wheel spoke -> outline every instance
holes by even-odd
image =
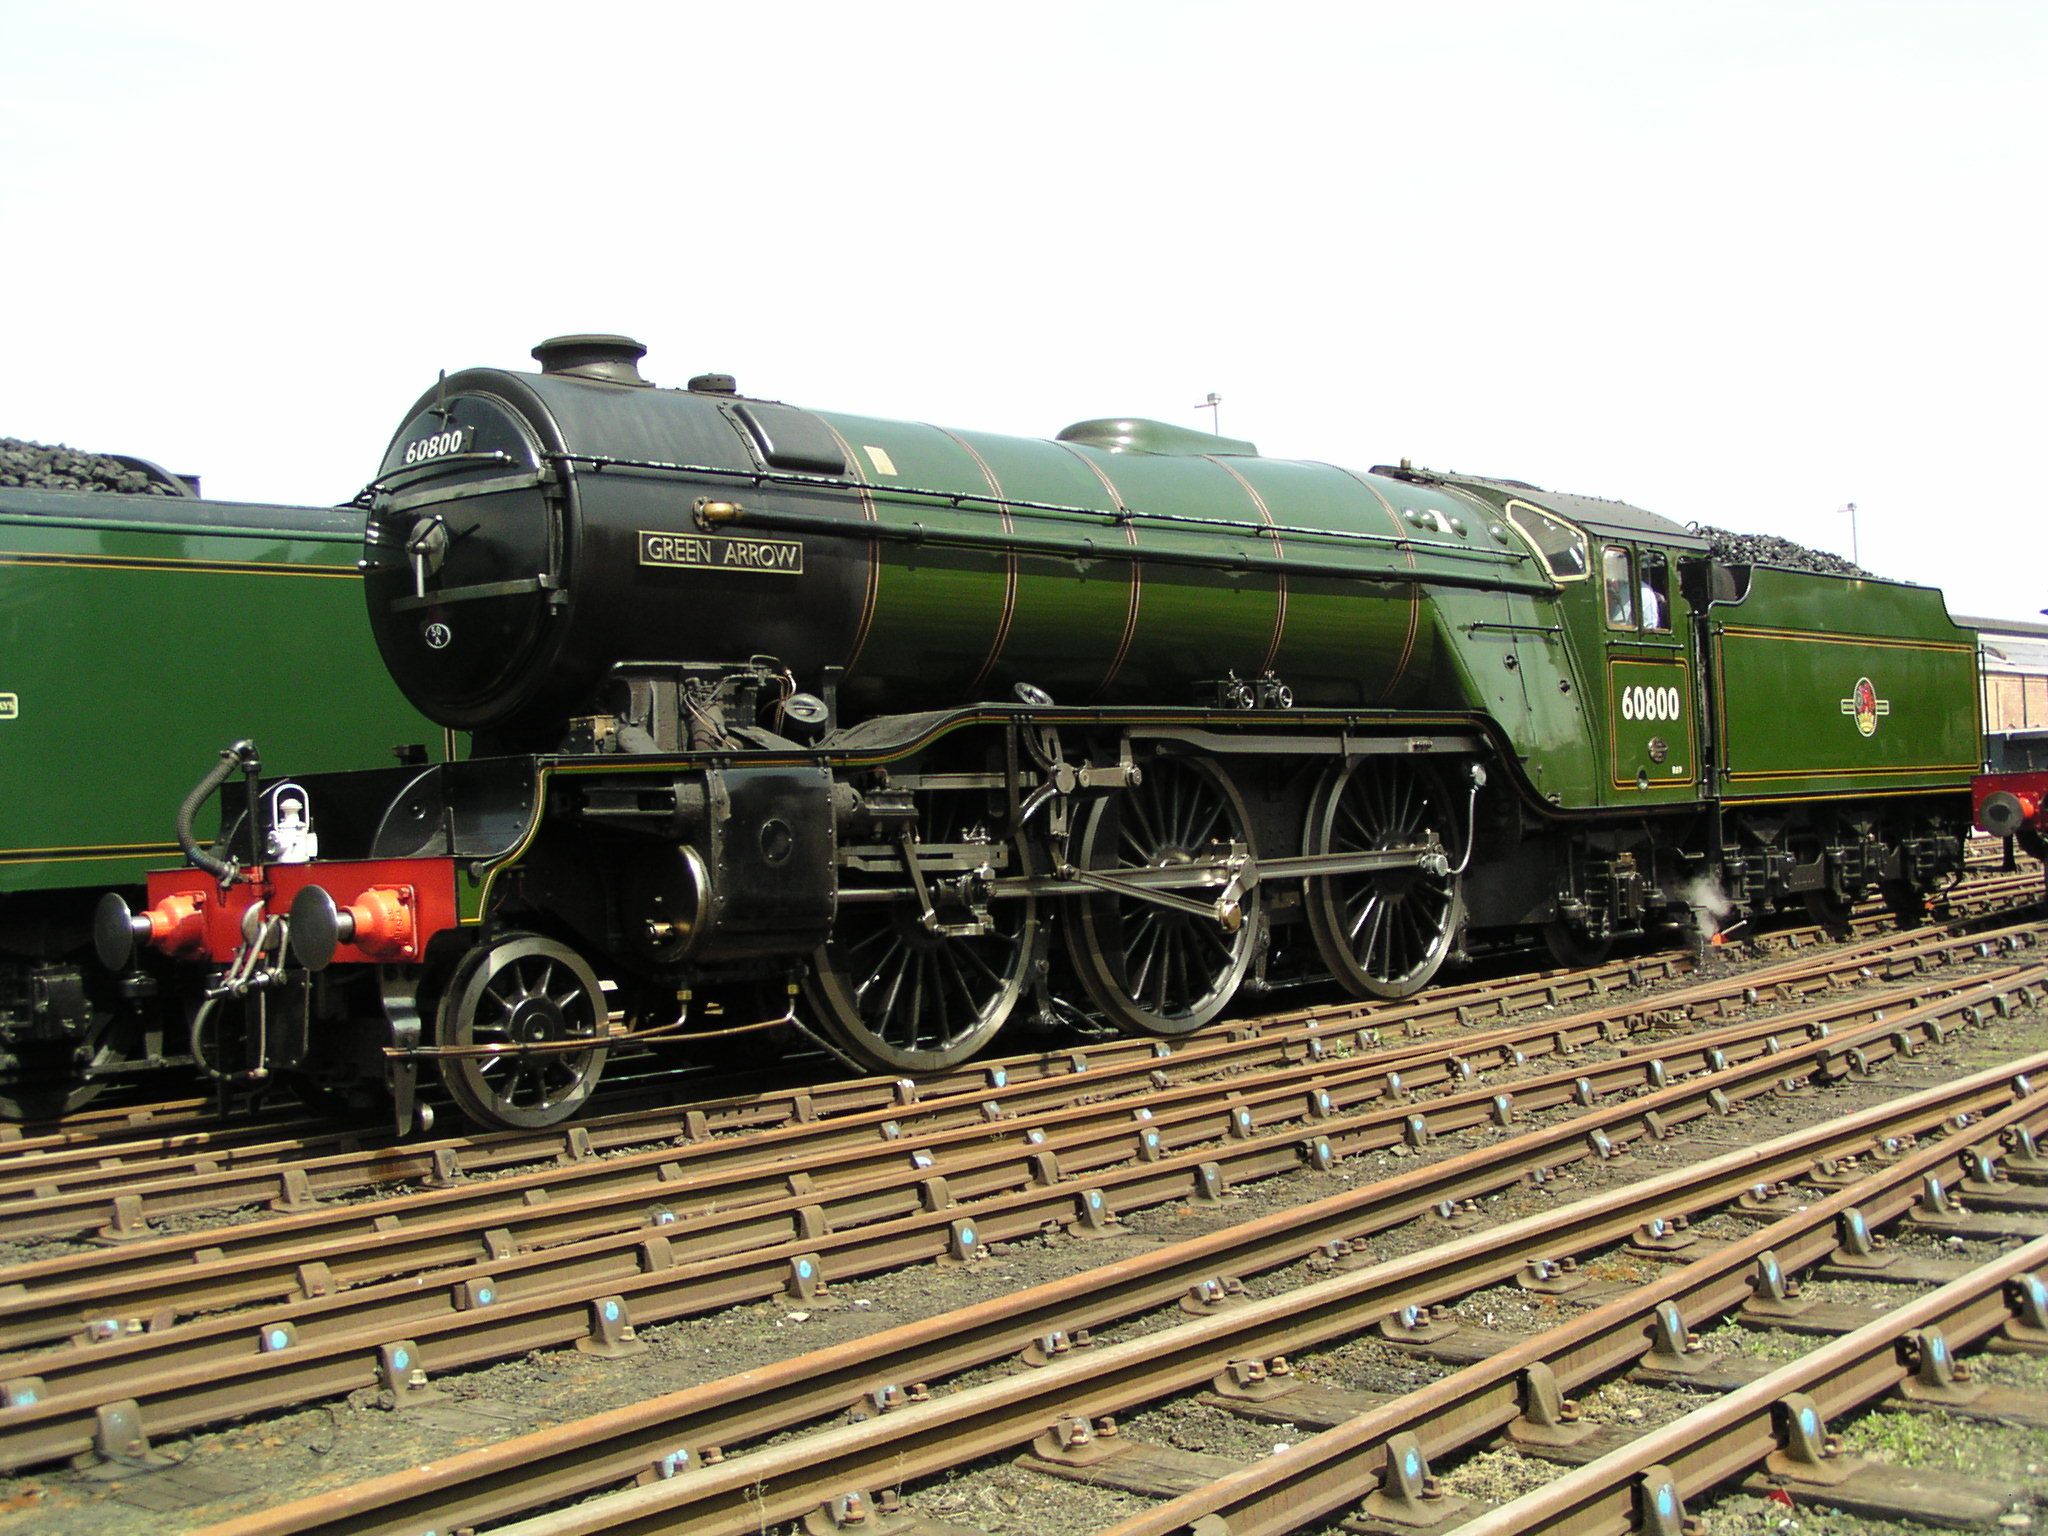
[[[1004,976],[997,968],[989,964],[982,951],[985,945],[971,941],[953,947],[953,952],[957,951],[957,957],[970,963],[991,986],[1000,989],[1004,984]],[[1014,951],[1014,942],[1004,945],[1005,952]]]
[[[911,1004],[907,1015],[910,1026],[910,1039],[914,1042],[920,1038],[926,994],[926,975],[929,959],[929,954],[921,953],[916,957],[916,963]]]
[[[1246,922],[1231,934],[1212,919],[1129,895],[1086,895],[1068,899],[1068,938],[1083,982],[1097,1007],[1120,1025],[1150,1033],[1183,1034],[1211,1020],[1228,1003],[1248,965],[1260,932],[1257,890],[1245,898]],[[1241,800],[1220,771],[1204,759],[1162,756],[1147,763],[1142,785],[1092,811],[1081,832],[1083,867],[1162,868],[1209,859],[1219,845],[1249,847],[1253,841]],[[1112,846],[1118,863],[1109,865],[1102,855]]]
[[[1146,945],[1144,960],[1133,975],[1126,960],[1127,987],[1133,996],[1143,996],[1165,939],[1157,911],[1145,913],[1145,921],[1139,927],[1140,941]],[[1135,943],[1126,950],[1127,956],[1135,950]]]
[[[1367,920],[1378,908],[1382,900],[1382,895],[1377,889],[1373,889],[1359,908],[1356,915],[1348,926],[1348,937],[1355,949],[1362,928]]]
[[[908,901],[842,904],[829,941],[818,951],[805,990],[809,1010],[824,1033],[855,1058],[887,1072],[927,1070],[961,1061],[1000,1028],[1023,993],[1037,926],[1033,898],[993,902],[987,933],[938,934],[923,927],[921,911]],[[976,840],[986,816],[980,800],[958,792],[918,792],[913,842],[920,846]],[[862,882],[900,884],[900,868],[893,879],[842,870],[847,889],[859,889]],[[1012,868],[1030,866],[1015,857],[1022,845],[1013,843]],[[1135,822],[1123,829],[1127,838],[1136,838]]]
[[[1222,817],[1225,807],[1219,802],[1208,807],[1207,814],[1198,825],[1192,826],[1184,846],[1192,853],[1206,846],[1211,832]]]
[[[1355,840],[1344,843],[1343,848],[1347,850],[1375,847],[1378,841],[1378,831],[1365,820],[1361,807],[1348,800],[1338,806],[1340,819],[1353,830]]]
[[[1405,997],[1427,983],[1448,953],[1462,910],[1455,877],[1431,876],[1411,865],[1356,876],[1311,878],[1304,887],[1310,928],[1320,955],[1334,977],[1356,996]],[[1366,760],[1351,767],[1331,770],[1312,797],[1304,848],[1312,855],[1413,846],[1433,836],[1447,848],[1455,842],[1456,826],[1432,767]]]
[[[1156,1011],[1163,1016],[1176,1011],[1172,1003],[1182,995],[1185,973],[1184,934],[1174,931],[1165,936],[1165,962],[1159,970],[1155,1002]]]
[[[1209,919],[1192,919],[1192,928],[1202,944],[1213,950],[1219,959],[1227,961],[1234,957],[1233,936],[1226,934],[1220,923]]]
[[[866,979],[853,989],[856,998],[865,998],[869,991],[881,977],[885,969],[904,952],[903,940],[892,937],[892,942],[881,958],[870,971]]]
[[[1406,837],[1414,826],[1416,785],[1411,781],[1400,786],[1398,806],[1391,820],[1391,829],[1397,836]]]
[[[1138,823],[1144,839],[1140,846],[1140,856],[1139,863],[1149,865],[1154,855],[1167,844],[1167,839],[1161,836],[1157,826],[1154,822],[1147,803],[1149,797],[1141,793],[1134,793],[1124,807]]]

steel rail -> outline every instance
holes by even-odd
[[[646,1269],[650,1233],[701,1258],[954,1211],[959,1202],[1060,1196],[1091,1178],[1103,1212],[1157,1181],[1199,1174],[1209,1142],[1210,1181],[1256,1179],[1299,1166],[1571,1104],[1589,1106],[1608,1093],[1660,1087],[1672,1076],[1767,1058],[1795,1028],[1821,1038],[1854,1018],[1872,1021],[1838,1038],[1841,1063],[1871,1062],[1871,1030],[1895,1051],[1904,1021],[1935,1008],[1967,1019],[2031,998],[2048,969],[2039,965],[2004,981],[1981,982],[1934,1006],[1897,992],[1841,998],[1799,1013],[1656,1043],[1610,1060],[1519,1082],[1506,1094],[1478,1088],[1418,1105],[1408,1096],[1419,1086],[1456,1086],[1477,1073],[1471,1057],[1426,1047],[1343,1063],[1314,1062],[1252,1088],[1230,1081],[1155,1095],[1135,1112],[1121,1102],[1045,1111],[1036,1122],[979,1119],[908,1143],[877,1137],[839,1155],[709,1172],[699,1181],[655,1163],[624,1187],[558,1200],[560,1181],[581,1168],[386,1202],[200,1234],[197,1263],[192,1239],[83,1253],[0,1271],[0,1347],[20,1349],[83,1336],[108,1369],[132,1352],[168,1350],[166,1327],[180,1315],[310,1297],[322,1314],[371,1307],[395,1296],[411,1316],[433,1304],[412,1276],[457,1265],[487,1266],[491,1292],[500,1301],[570,1285],[629,1281]],[[1548,1021],[1477,1054],[1498,1068],[1522,1064],[1529,1046],[1567,1054],[1589,1038]],[[590,1168],[632,1180],[636,1163],[619,1158]],[[232,1317],[194,1327],[239,1334],[246,1321]],[[423,1220],[400,1223],[391,1208],[423,1209]],[[1281,1141],[1280,1128],[1314,1132],[1308,1142]],[[144,1321],[158,1324],[147,1340],[123,1336]]]
[[[304,1210],[320,1196],[393,1181],[450,1187],[465,1173],[542,1161],[572,1162],[654,1141],[700,1142],[711,1135],[713,1113],[722,1128],[761,1106],[759,1101],[728,1100],[606,1120],[546,1133],[498,1133],[471,1141],[374,1150],[325,1158],[130,1181],[125,1170],[86,1171],[74,1178],[114,1181],[109,1188],[54,1188],[31,1175],[32,1198],[0,1201],[0,1238],[69,1237],[103,1231],[143,1236],[141,1225],[153,1218],[265,1202],[282,1211]],[[1359,1017],[1351,1010],[1318,1009],[1169,1051],[1159,1044],[1029,1060],[1039,1074],[1019,1074],[1024,1100],[1074,1097],[1070,1079],[1088,1069],[1090,1098],[1155,1090],[1169,1080],[1284,1066],[1317,1054],[1332,1022]],[[2022,925],[1988,934],[1886,941],[1695,987],[1655,999],[1660,1008],[1694,1008],[1698,994],[1727,999],[1809,986],[1875,970],[1889,976],[1986,945],[2013,950],[2035,941],[2040,929]],[[944,1093],[894,1080],[886,1086],[871,1080],[822,1125],[815,1094],[799,1092],[768,1115],[771,1127],[758,1138],[758,1161],[796,1155],[788,1141],[802,1138],[808,1147],[866,1136],[865,1128],[908,1115],[923,1118],[943,1112]],[[1505,1018],[1522,1009],[1564,1002],[1567,990],[1603,996],[1617,975],[1604,969],[1561,980],[1541,974],[1493,988],[1371,1013],[1376,1031],[1398,1026],[1412,1035],[1455,1023],[1470,1028],[1483,1006]],[[597,1176],[608,1183],[627,1176],[650,1156],[659,1160],[752,1159],[754,1154],[730,1141],[608,1161]],[[955,1111],[960,1123],[980,1117],[990,1089],[1013,1082],[1006,1063],[990,1063],[972,1075]],[[777,1138],[772,1116],[794,1135]],[[1044,1071],[1049,1058],[1064,1065],[1057,1075]]]
[[[55,1169],[64,1165],[188,1153],[196,1157],[220,1153],[252,1140],[275,1139],[279,1130],[296,1123],[313,1127],[307,1137],[295,1139],[336,1146],[365,1141],[377,1146],[393,1140],[370,1131],[318,1129],[322,1122],[267,1120],[254,1125],[220,1126],[211,1099],[197,1098],[142,1106],[93,1108],[68,1118],[55,1130],[37,1132],[14,1124],[0,1124],[0,1168],[15,1166]],[[1668,976],[1693,967],[1693,957],[1682,951],[1665,951],[1575,971],[1544,971],[1507,982],[1474,982],[1434,990],[1426,1001],[1433,1003],[1466,994],[1484,994],[1501,986],[1542,987],[1546,982],[1572,988],[1582,976],[1609,978],[1626,975],[1639,986],[1641,974],[1660,969]],[[2034,896],[2032,885],[2001,876],[1981,890],[1974,884],[1936,899],[1947,912],[1933,931],[1972,920],[1998,908],[2007,894]],[[1268,1016],[1275,1021],[1320,1014],[1347,1016],[1410,1006],[1364,1000]],[[1789,939],[1795,949],[1834,937],[1816,924],[1796,928],[1768,930],[1744,942],[1773,943]],[[1017,1074],[1070,1053],[1045,1052],[979,1061],[973,1069],[1001,1064]],[[1874,902],[1851,919],[1851,931],[1867,936],[1892,921]],[[1126,1040],[1075,1048],[1099,1052],[1137,1044]],[[587,1128],[602,1123],[602,1116],[582,1121]],[[451,1143],[465,1146],[477,1137]]]
[[[1639,1507],[1654,1507],[1673,1530],[1683,1517],[1683,1501],[1734,1478],[1779,1448],[1787,1437],[1776,1425],[1788,1412],[1811,1408],[1817,1417],[1812,1439],[1820,1439],[1827,1419],[1841,1416],[1894,1391],[1915,1374],[1907,1359],[1937,1332],[1947,1352],[1967,1349],[2000,1333],[2017,1334],[2036,1349],[2048,1343],[2040,1311],[2048,1265],[2048,1236],[1981,1264],[1968,1275],[1901,1306],[1871,1324],[1818,1346],[1795,1361],[1549,1484],[1456,1528],[1460,1536],[1599,1536],[1636,1530]]]
[[[1215,1233],[1165,1251],[663,1397],[231,1521],[206,1536],[381,1536],[490,1523],[647,1474],[669,1478],[512,1528],[524,1533],[750,1531],[802,1515],[837,1494],[924,1476],[1014,1443],[1073,1415],[1113,1412],[1200,1384],[1235,1361],[1255,1361],[1344,1338],[1408,1305],[1428,1305],[1504,1281],[1532,1262],[1589,1250],[1628,1236],[1647,1220],[1715,1208],[1760,1182],[1796,1177],[1842,1149],[1941,1125],[1974,1108],[1990,1115],[1958,1134],[1913,1149],[1898,1164],[1832,1199],[1896,1215],[1920,1178],[2011,1127],[2048,1121],[2048,1099],[2027,1081],[2048,1066],[2048,1052],[1924,1092],[1423,1251],[1358,1269],[1116,1345],[1047,1357],[1038,1368],[719,1462],[709,1453],[814,1421],[870,1394],[897,1401],[887,1389],[992,1363],[1051,1329],[1096,1326],[1170,1300],[1179,1281],[1222,1257],[1243,1228]],[[1309,1207],[1249,1225],[1294,1234],[1297,1257],[1326,1225]]]
[[[393,1183],[447,1184],[465,1174],[759,1130],[933,1108],[951,1097],[971,1106],[995,1091],[1045,1084],[1047,1093],[1070,1098],[1084,1071],[1091,1096],[1146,1091],[1161,1071],[1183,1077],[1248,1070],[1298,1057],[1300,1041],[1342,1020],[1417,1031],[1469,1025],[1478,1011],[1516,1012],[1617,989],[1629,968],[1613,967],[1581,979],[1542,974],[1403,1005],[1332,1008],[1277,1022],[1251,1021],[1185,1041],[1120,1040],[983,1063],[936,1079],[864,1078],[762,1095],[734,1096],[598,1117],[545,1132],[496,1132],[435,1142],[391,1144],[292,1159],[304,1142],[270,1143],[245,1150],[202,1148],[175,1166],[105,1167],[76,1158],[68,1169],[0,1161],[0,1239],[75,1235],[115,1221],[115,1197],[133,1195],[128,1222],[281,1199],[301,1204],[322,1195]],[[195,1166],[210,1157],[224,1165],[210,1171]],[[1634,967],[1638,977],[1657,967]]]
[[[1578,1391],[1634,1365],[1652,1350],[1659,1309],[1670,1307],[1676,1334],[1754,1302],[1761,1264],[1786,1277],[1829,1259],[1846,1228],[1867,1232],[1906,1216],[1924,1199],[1927,1179],[1966,1193],[1978,1192],[1997,1155],[1985,1151],[2023,1125],[2031,1131],[2045,1106],[2038,1087],[1998,1112],[1906,1152],[1868,1177],[1779,1215],[1755,1232],[1679,1266],[1621,1297],[1262,1460],[1116,1524],[1100,1536],[1172,1536],[1194,1530],[1213,1536],[1281,1536],[1355,1504],[1381,1483],[1394,1437],[1412,1434],[1425,1457],[1435,1459],[1474,1447],[1498,1434],[1525,1412],[1533,1371],[1546,1371],[1560,1394]],[[1518,1533],[1534,1525],[1499,1523],[1490,1515],[1477,1523],[1489,1532]]]
[[[681,1264],[659,1234],[626,1251],[639,1270],[611,1282],[612,1292],[548,1290],[521,1298],[478,1301],[478,1287],[498,1285],[498,1274],[475,1270],[438,1276],[435,1289],[409,1285],[391,1292],[384,1326],[323,1334],[315,1325],[322,1310],[345,1312],[371,1298],[343,1296],[302,1305],[283,1315],[177,1328],[162,1339],[84,1347],[36,1358],[20,1368],[45,1371],[46,1380],[20,1379],[10,1387],[20,1406],[0,1412],[0,1465],[24,1465],[90,1444],[94,1413],[116,1393],[132,1400],[153,1434],[375,1384],[395,1348],[424,1368],[439,1371],[605,1334],[593,1315],[606,1312],[614,1324],[644,1324],[808,1287],[924,1259],[968,1256],[990,1242],[1035,1235],[1047,1222],[1065,1220],[1084,1226],[1107,1211],[1180,1198],[1219,1185],[1219,1162],[1202,1163],[1199,1153],[1114,1170],[1086,1189],[1064,1181],[960,1206],[939,1205],[916,1216]],[[1321,1240],[1349,1239],[1411,1219],[1442,1204],[1500,1190],[1532,1174],[1615,1151],[1640,1135],[1661,1136],[1683,1120],[1727,1111],[1736,1101],[1774,1090],[1789,1072],[1838,1068],[1858,1042],[1881,1057],[1943,1032],[1945,1019],[1979,1018],[1998,988],[1985,986],[1836,1039],[1818,1040],[1676,1086],[1365,1187],[1326,1207]],[[1280,1171],[1335,1151],[1328,1132],[1304,1144],[1235,1146],[1217,1150],[1234,1170]],[[232,1356],[152,1363],[140,1356],[178,1349],[180,1340],[226,1339]],[[2011,984],[2011,996],[2031,995],[2048,967],[2036,967]],[[65,1387],[66,1360],[99,1380]],[[531,1261],[544,1274],[567,1263],[552,1252]],[[1299,1240],[1267,1265],[1301,1255]],[[1438,1106],[1416,1112],[1427,1122]]]
[[[244,1127],[220,1127],[210,1098],[201,1097],[136,1106],[101,1106],[78,1112],[48,1130],[0,1123],[0,1159],[41,1154],[68,1154],[122,1157],[132,1145],[146,1156],[152,1151],[201,1145],[228,1146],[247,1134]],[[1935,905],[1946,910],[1940,922],[1952,924],[1995,909],[2008,895],[2034,897],[2034,882],[2007,874],[1969,883],[1937,897]],[[1597,972],[1614,973],[1663,961],[1686,965],[1690,957],[1675,951],[1593,968]],[[1793,935],[1809,943],[1825,942],[1831,935],[1817,925],[1766,931],[1754,937],[1765,942]],[[1868,933],[1890,920],[1876,903],[1867,903],[1850,922],[1855,933]],[[1482,982],[1432,993],[1437,998],[1455,990],[1480,990],[1494,984]],[[1337,1006],[1346,1009],[1387,1006],[1365,1002]],[[273,1134],[280,1121],[271,1121],[255,1129]],[[1013,1058],[1020,1070],[1031,1056]]]
[[[579,1130],[596,1151],[677,1135],[707,1134],[852,1113],[901,1102],[902,1078],[866,1077],[761,1094],[730,1095],[684,1104],[667,1103],[584,1118],[577,1125],[543,1133],[505,1132],[406,1142],[355,1130],[243,1146],[235,1130],[192,1131],[133,1143],[0,1146],[0,1203],[48,1200],[50,1191],[185,1171],[206,1158],[219,1159],[227,1172],[298,1156],[317,1189],[333,1184],[327,1165],[304,1155],[328,1145],[344,1178],[351,1163],[366,1163],[365,1182],[400,1181],[436,1176],[436,1160],[455,1155],[461,1172],[559,1156]],[[1077,1061],[1097,1072],[1120,1063],[1225,1052],[1273,1030],[1331,1022],[1465,1025],[1480,1010],[1507,1014],[1675,977],[1693,968],[1691,956],[1677,953],[1620,960],[1578,971],[1550,970],[1438,989],[1424,997],[1394,1002],[1359,1000],[1275,1013],[1178,1039],[1120,1038],[1047,1051],[981,1059],[970,1066],[916,1080],[920,1099],[1072,1073]],[[127,1163],[155,1163],[131,1172]]]

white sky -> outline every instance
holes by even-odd
[[[0,434],[141,454],[203,476],[210,496],[333,502],[369,477],[402,410],[445,366],[530,365],[530,345],[560,331],[621,330],[648,343],[647,376],[668,385],[713,368],[794,403],[1037,436],[1109,413],[1208,424],[1194,402],[1220,391],[1223,429],[1275,455],[1485,471],[1846,551],[1854,500],[1866,566],[1948,588],[1954,611],[2031,618],[2048,602],[2039,454],[2048,398],[2048,5],[2025,0],[1426,3],[830,4],[133,4],[0,0]]]

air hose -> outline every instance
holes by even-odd
[[[252,741],[245,739],[221,750],[217,763],[188,795],[178,811],[176,827],[177,840],[189,861],[225,885],[235,877],[237,866],[232,857],[222,857],[200,846],[192,830],[199,809],[217,790],[239,771],[254,772],[258,763],[255,746]]]

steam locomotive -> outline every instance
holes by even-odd
[[[247,1068],[388,1086],[401,1126],[413,1119],[423,1069],[478,1123],[536,1127],[574,1115],[622,1048],[799,1026],[857,1068],[912,1074],[962,1062],[1018,1017],[1177,1035],[1204,1027],[1241,995],[1317,977],[1364,997],[1414,993],[1469,941],[1538,932],[1562,960],[1587,961],[1621,937],[1802,902],[1826,917],[1879,890],[1905,915],[1960,866],[1979,746],[1973,644],[1931,588],[1716,561],[1704,539],[1639,508],[1480,476],[1263,458],[1251,444],[1136,418],[1083,421],[1044,441],[804,409],[743,393],[723,374],[653,388],[628,338],[578,335],[541,344],[538,373],[482,368],[443,377],[408,410],[364,499],[363,582],[378,650],[411,706],[474,743],[467,760],[277,779],[232,749],[208,778],[244,834],[152,877],[144,910],[109,896],[97,916],[99,955],[118,976],[204,972],[207,1011],[236,1016]]]

